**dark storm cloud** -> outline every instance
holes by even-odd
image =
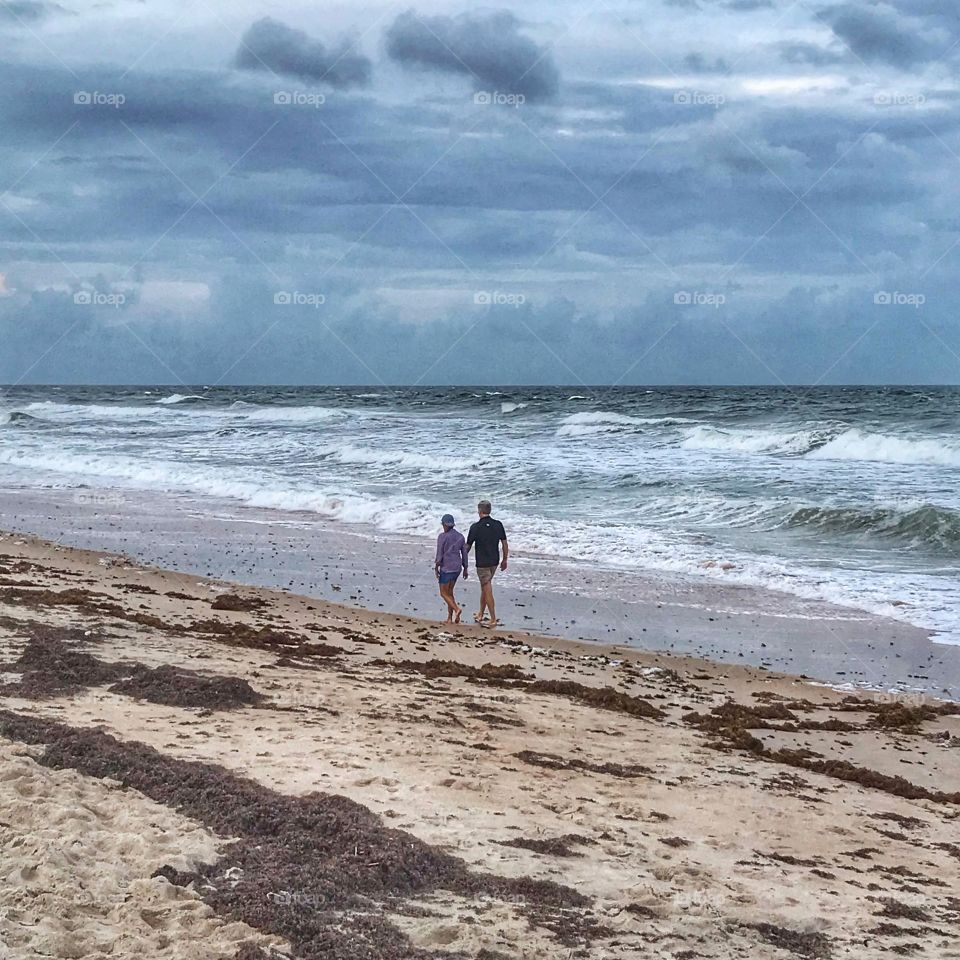
[[[510,13],[430,17],[402,14],[386,32],[386,51],[397,64],[452,75],[453,82],[421,81],[385,62],[374,72],[362,56],[269,20],[249,29],[249,46],[267,61],[223,71],[225,53],[127,70],[78,53],[66,69],[19,30],[18,63],[0,63],[0,124],[4,137],[0,186],[11,186],[0,207],[0,379],[170,381],[158,355],[185,381],[214,382],[254,341],[258,345],[229,375],[234,382],[387,381],[463,381],[471,377],[469,349],[430,371],[430,360],[477,324],[498,344],[489,382],[605,382],[629,370],[628,382],[777,382],[725,327],[726,322],[785,381],[815,380],[874,320],[872,290],[922,291],[929,301],[923,317],[952,342],[960,337],[952,312],[957,262],[951,151],[960,152],[960,111],[942,71],[910,79],[910,91],[924,84],[925,108],[875,105],[875,89],[906,87],[897,46],[849,25],[857,11],[918,40],[907,61],[947,34],[949,9],[931,0],[830,8],[835,37],[802,4],[793,8],[789,30],[769,32],[781,9],[749,14],[768,41],[743,53],[744,16],[730,18],[731,3],[705,0],[696,7],[697,30],[683,31],[686,11],[649,5],[654,27],[670,29],[669,64],[699,76],[680,92],[663,75],[664,65],[630,46],[618,15],[598,13],[587,45],[572,30],[562,42],[563,96],[552,54]],[[957,379],[941,349],[917,337],[917,313],[892,311],[832,373],[838,380]],[[319,108],[277,105],[275,91],[300,85],[276,75],[332,86]],[[673,293],[683,290],[724,291],[729,303],[722,314],[675,308]],[[476,104],[460,87],[464,76],[479,90],[524,93],[536,108]],[[273,308],[276,289],[325,292],[325,309]],[[474,292],[497,289],[525,293],[523,308],[477,310]],[[123,308],[101,309],[74,302],[77,287],[127,293]],[[845,29],[875,52],[868,71],[839,40]],[[77,90],[124,95],[119,107],[75,103]],[[559,36],[578,15],[558,5],[547,29]],[[713,12],[717,29],[706,36],[702,20]]]
[[[752,11],[765,8],[773,8],[772,0],[728,0],[723,5],[728,9],[736,11]]]
[[[265,70],[304,80],[325,82],[335,87],[345,88],[370,83],[371,64],[368,58],[355,50],[349,41],[344,40],[338,46],[329,48],[321,42],[310,37],[304,32],[267,17],[253,23],[243,36],[235,58],[236,66],[246,70]]]
[[[780,55],[784,62],[794,64],[808,64],[814,66],[826,66],[840,63],[851,58],[848,52],[839,53],[833,50],[808,42],[783,43],[780,47]]]
[[[730,65],[724,58],[720,57],[710,60],[702,53],[696,52],[685,55],[683,63],[686,68],[696,73],[702,73],[706,74],[713,73],[728,74],[730,71]]]
[[[56,13],[62,13],[66,12],[63,7],[58,4],[41,0],[5,0],[0,6],[0,22],[27,24],[36,22]]]
[[[915,27],[887,7],[868,7],[861,4],[844,4],[824,9],[819,16],[829,25],[837,37],[857,56],[868,63],[885,63],[902,69],[906,69],[934,58],[944,51],[944,45],[937,45],[928,38],[919,34]]]
[[[520,21],[510,12],[502,11],[485,14],[462,14],[458,16],[421,16],[412,10],[399,15],[387,31],[387,53],[400,64],[470,76],[478,89],[492,88],[500,92],[520,94],[531,100],[547,99],[556,93],[559,79],[550,51],[519,33]]]

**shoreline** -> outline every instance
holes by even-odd
[[[667,575],[593,569],[530,556],[515,548],[510,572],[497,578],[498,611],[509,627],[539,634],[683,655],[727,663],[747,663],[797,675],[804,674],[838,687],[926,694],[960,700],[960,645],[933,643],[930,630],[849,608],[759,588]],[[3,524],[21,533],[129,555],[139,562],[262,587],[289,589],[355,608],[434,618],[442,608],[432,577],[432,545],[411,537],[387,536],[371,528],[253,509],[212,510],[189,499],[160,494],[148,500],[127,491],[67,493],[63,491],[9,491]],[[472,578],[457,591],[468,609],[475,600],[476,580]]]

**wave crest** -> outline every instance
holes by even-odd
[[[556,432],[557,437],[570,437],[587,436],[608,433],[622,433],[636,431],[644,427],[655,426],[676,426],[697,422],[687,418],[666,416],[662,417],[636,417],[612,412],[594,411],[573,414],[565,417]]]
[[[155,401],[157,405],[173,405],[188,401],[204,401],[208,398],[198,395],[184,395],[176,393]]]
[[[872,509],[860,509],[852,507],[834,507],[808,506],[795,509],[786,521],[788,527],[818,528],[826,532],[854,535],[860,534],[886,537],[917,545],[948,547],[954,549],[960,541],[960,515],[956,511],[929,504],[906,506],[879,506]]]
[[[829,442],[834,433],[825,427],[800,430],[770,429],[724,429],[715,427],[699,426],[689,431],[680,445],[686,449],[736,453],[798,455],[806,454]]]
[[[851,460],[875,461],[893,463],[960,467],[960,450],[955,441],[943,438],[912,439],[882,434],[869,433],[856,429],[847,429],[817,449],[810,452],[807,456],[816,459]]]

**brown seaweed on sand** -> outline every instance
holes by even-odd
[[[763,940],[774,946],[810,960],[825,960],[831,956],[831,939],[822,933],[798,931],[768,923],[744,924],[744,926],[757,932]]]
[[[607,775],[627,779],[653,775],[654,771],[648,767],[632,764],[624,764],[607,762],[600,764],[582,760],[577,758],[566,758],[553,754],[526,750],[512,754],[518,759],[527,764],[554,770],[574,770]]]
[[[785,719],[789,710],[781,704],[756,707],[746,706],[729,700],[707,713],[690,712],[682,717],[685,722],[717,737],[727,749],[740,749],[760,759],[796,767],[909,799],[926,799],[941,803],[960,804],[960,792],[945,793],[914,784],[902,777],[885,774],[841,760],[820,758],[803,749],[769,748],[749,731],[756,729],[790,729],[771,723],[773,719]]]
[[[246,680],[225,676],[204,676],[193,671],[167,666],[152,668],[136,662],[105,662],[78,648],[77,632],[64,628],[35,625],[29,628],[29,639],[18,659],[5,667],[21,675],[19,682],[0,685],[0,694],[31,699],[44,699],[74,695],[92,687],[109,685],[111,691],[162,705],[227,710],[263,702],[266,698],[252,689]]]
[[[463,861],[401,830],[386,827],[377,815],[346,797],[322,793],[290,797],[238,776],[217,765],[173,759],[141,743],[124,743],[98,730],[80,730],[49,721],[0,710],[0,736],[47,747],[38,762],[53,769],[74,769],[87,776],[112,779],[201,823],[218,836],[236,838],[220,861],[186,876],[168,868],[160,872],[174,883],[193,883],[199,895],[223,917],[287,939],[299,960],[421,960],[442,955],[416,949],[390,920],[390,914],[403,911],[405,903],[442,889],[468,899],[482,896],[512,903],[533,923],[552,931],[562,945],[581,945],[606,934],[591,912],[589,899],[567,886],[525,877],[509,878],[471,871]]]
[[[257,596],[241,596],[236,594],[226,593],[221,595],[211,602],[211,608],[215,610],[245,612],[260,610],[268,605],[267,601]]]
[[[584,854],[570,848],[579,845],[593,845],[596,841],[583,835],[575,834],[566,834],[553,838],[515,838],[504,841],[494,841],[501,846],[526,849],[539,854],[565,858],[582,856]]]
[[[495,686],[537,694],[561,696],[595,708],[624,713],[636,717],[662,719],[665,714],[645,699],[627,694],[610,687],[594,687],[567,680],[535,680],[513,665],[498,665],[490,663],[475,667],[454,661],[433,660],[424,662],[375,660],[371,665],[390,666],[401,670],[420,673],[430,678],[451,677],[461,677]]]
[[[458,677],[481,680],[527,680],[531,678],[513,664],[499,665],[487,663],[477,667],[455,661],[433,659],[426,661],[414,661],[410,660],[394,661],[378,659],[371,661],[370,665],[377,667],[390,667],[403,672],[418,673],[429,679],[454,678]]]

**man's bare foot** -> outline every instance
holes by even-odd
[[[484,619],[483,615],[479,613],[475,614],[473,619],[476,624],[482,624]]]
[[[461,618],[463,610],[463,607],[457,607],[455,618],[453,622],[457,624],[461,623]]]
[[[492,629],[498,626],[499,622],[497,619],[490,619],[492,620],[482,622],[481,626]]]

